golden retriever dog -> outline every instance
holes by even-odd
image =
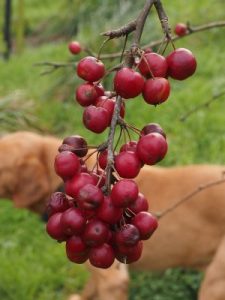
[[[163,216],[159,220],[159,227],[150,239],[144,242],[144,250],[141,259],[136,263],[129,266],[134,269],[145,270],[162,270],[173,267],[182,267],[205,270],[205,276],[199,292],[199,300],[225,300],[225,182],[201,190],[190,198]],[[20,132],[0,137],[0,197],[11,198],[14,202],[16,207],[27,208],[38,213],[42,214],[50,194],[60,186],[61,181],[54,171],[54,159],[61,140],[56,138],[27,132]],[[143,168],[136,179],[140,190],[148,199],[151,212],[160,213],[175,205],[179,200],[202,186],[221,179],[225,167],[213,165],[193,165],[173,168],[151,167],[147,166]],[[116,261],[111,268],[105,270],[95,268],[87,264],[91,276],[81,295],[72,295],[70,299],[91,300],[95,299],[104,300],[127,300],[129,278],[127,266]]]
[[[21,208],[27,208],[40,214],[44,213],[46,207],[46,203],[49,197],[61,184],[61,179],[54,173],[54,159],[57,153],[57,150],[62,140],[53,137],[43,136],[29,132],[17,132],[0,137],[0,197],[3,198],[12,199],[16,207]]]

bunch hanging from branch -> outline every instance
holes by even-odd
[[[107,268],[111,266],[115,258],[124,263],[131,263],[139,259],[142,253],[143,241],[149,239],[158,226],[157,218],[148,211],[148,203],[143,194],[139,193],[137,184],[134,180],[144,165],[153,165],[164,159],[168,148],[166,136],[159,124],[149,123],[140,130],[124,120],[125,112],[125,104],[128,100],[142,94],[144,101],[151,105],[160,105],[168,99],[170,91],[169,77],[179,80],[183,80],[194,74],[197,65],[195,58],[191,51],[183,48],[177,49],[173,43],[168,23],[168,19],[160,0],[147,0],[136,20],[118,29],[105,33],[108,40],[133,33],[133,40],[131,46],[120,54],[122,60],[119,65],[109,71],[114,73],[114,91],[104,91],[103,82],[108,73],[105,65],[101,60],[101,46],[97,56],[86,56],[77,63],[77,75],[86,81],[76,89],[76,101],[84,107],[83,118],[83,123],[86,128],[94,133],[99,134],[109,128],[108,138],[94,150],[88,150],[94,146],[88,146],[86,140],[79,136],[71,136],[64,139],[55,160],[55,171],[64,180],[66,194],[60,193],[53,193],[48,206],[49,220],[47,224],[47,232],[53,238],[59,241],[66,241],[66,252],[69,259],[76,263],[82,263],[89,259],[90,263],[96,267]],[[161,54],[148,51],[144,51],[140,46],[140,42],[145,23],[148,15],[153,6],[156,8],[163,32],[163,41],[164,47],[158,47]],[[170,42],[175,49],[165,58],[162,54]],[[131,140],[131,131],[138,135],[136,140]],[[75,52],[79,51],[77,47],[70,47],[70,51]],[[117,129],[119,129],[118,139],[114,140]],[[125,137],[124,145],[120,140]]]

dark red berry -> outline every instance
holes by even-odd
[[[46,225],[46,230],[49,235],[54,239],[60,241],[64,241],[68,238],[66,234],[64,233],[63,228],[61,224],[61,220],[62,214],[63,213],[59,212],[57,213],[56,213],[50,217]]]
[[[74,135],[64,138],[64,139],[61,146],[58,148],[59,152],[66,151],[70,151],[80,157],[84,157],[87,153],[88,152],[88,148],[86,140],[82,137],[78,135]]]
[[[98,94],[95,87],[92,83],[83,83],[85,84],[81,84],[76,90],[76,99],[77,101],[80,105],[85,107],[95,103],[96,99],[98,98]]]
[[[67,181],[66,180],[65,187],[66,194],[74,198],[75,198],[78,196],[79,190],[87,184],[92,184],[96,185],[97,184],[97,180],[87,173],[81,173],[75,176],[71,179]]]
[[[112,189],[111,196],[112,202],[115,206],[120,207],[126,207],[128,206],[137,199],[138,195],[138,189],[137,185],[133,180],[127,179],[122,179],[115,184]]]
[[[101,221],[97,219],[94,219],[90,221],[89,222],[86,226],[84,233],[82,237],[86,245],[90,246],[91,247],[95,247],[107,242],[109,234],[109,230],[106,224]]]
[[[68,235],[74,235],[79,234],[84,231],[85,223],[86,225],[86,220],[81,212],[78,208],[70,208],[64,212],[63,213],[61,219],[61,223],[64,233]]]
[[[197,65],[196,59],[190,50],[183,48],[178,48],[168,55],[166,59],[167,59],[168,67],[168,75],[173,78],[179,80],[183,80],[193,75],[196,69]]]
[[[138,174],[141,168],[141,163],[139,158],[135,152],[125,151],[121,152],[115,157],[115,167],[119,175],[124,178],[135,178]]]
[[[56,192],[52,194],[50,199],[47,205],[46,211],[47,211],[49,217],[54,214],[58,212],[62,212],[66,210],[70,207],[69,202],[65,194],[61,192]]]
[[[166,59],[163,56],[156,53],[150,52],[152,53],[146,53],[144,54],[138,67],[142,75],[148,78],[153,76],[156,77],[166,77],[167,75],[167,68],[168,68]]]
[[[132,246],[134,246],[140,239],[140,234],[138,230],[134,225],[130,224],[126,224],[119,230],[121,231],[116,232],[115,236],[115,240],[117,245]]]
[[[122,216],[123,211],[121,208],[117,207],[114,206],[112,201],[111,197],[107,196],[103,198],[105,199],[104,200],[102,204],[97,211],[97,214],[96,214],[99,219],[109,224],[114,224],[118,222]]]
[[[126,99],[131,98],[133,98],[139,95],[142,91],[144,84],[144,80],[142,76],[137,72],[132,69],[124,67],[117,72],[114,78],[114,88],[117,93],[122,97]]]
[[[90,263],[94,266],[100,268],[108,268],[113,264],[115,257],[115,255],[112,247],[106,243],[102,245],[91,249],[90,251],[89,258]]]
[[[147,134],[155,132],[161,134],[166,140],[166,135],[162,128],[159,124],[155,123],[150,123],[146,125],[142,128],[141,133],[143,135],[147,135]]]
[[[80,236],[79,236],[73,235],[75,236],[71,236],[66,242],[66,251],[68,256],[70,256],[85,253],[87,250],[88,249],[86,245]]]
[[[170,92],[170,85],[168,80],[164,78],[160,77],[156,77],[153,79],[148,79],[145,83],[143,90],[143,97],[146,103],[154,105],[159,104],[165,101],[166,101],[169,96]]]
[[[102,203],[104,199],[104,196],[101,190],[96,186],[92,184],[87,184],[79,190],[77,198],[77,203],[80,208],[85,210],[88,209],[95,209],[99,207]]]
[[[165,156],[167,152],[168,146],[166,140],[161,134],[157,133],[151,133],[141,137],[138,143],[137,148],[137,152],[138,156],[144,163],[149,165],[153,165],[162,160]]]
[[[83,117],[83,122],[86,128],[96,133],[101,133],[108,127],[109,121],[109,117],[108,113],[106,109],[102,107],[96,107],[92,105],[91,105],[84,110]]]
[[[56,173],[61,177],[64,179],[70,178],[74,176],[76,174],[80,172],[80,163],[78,157],[73,153],[69,151],[64,151],[56,155],[55,161],[55,165],[54,163]]]
[[[128,208],[134,213],[136,214],[142,211],[148,211],[149,206],[148,201],[141,192],[140,194],[139,192],[137,199],[131,204],[130,204]]]
[[[128,264],[132,263],[140,259],[142,252],[143,248],[143,244],[140,240],[137,245],[130,247],[132,251],[132,252],[125,254],[123,254],[118,251],[116,251],[115,255],[117,260],[123,263]]]
[[[95,82],[102,78],[104,76],[105,72],[105,68],[103,63],[99,60],[94,57],[90,56],[89,56],[80,60],[77,67],[77,75],[81,78],[87,81],[91,82]]]
[[[120,151],[121,152],[127,151],[132,152],[136,152],[137,145],[137,141],[131,141],[121,146]]]
[[[140,237],[142,240],[146,240],[150,238],[150,237],[157,228],[158,227],[158,223],[157,218],[148,212],[139,212],[132,220],[132,224],[137,227],[140,233]]]

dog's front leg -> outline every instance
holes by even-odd
[[[225,235],[222,240],[212,261],[206,271],[205,276],[200,288],[199,296],[198,300],[224,300],[225,298]]]

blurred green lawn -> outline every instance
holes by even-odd
[[[198,68],[195,76],[185,81],[179,82],[171,80],[172,90],[170,98],[166,103],[156,108],[148,106],[140,99],[127,101],[127,109],[126,120],[140,128],[148,122],[159,122],[167,133],[169,143],[169,153],[161,165],[168,166],[178,164],[205,163],[225,164],[225,137],[224,124],[225,98],[221,97],[207,109],[203,109],[190,116],[186,122],[180,122],[180,117],[196,105],[204,102],[224,89],[225,83],[224,65],[225,59],[225,44],[224,33],[225,29],[221,28],[197,34],[183,39],[176,43],[176,47],[187,47],[197,56]],[[81,288],[88,275],[83,266],[75,266],[66,260],[63,246],[54,242],[45,234],[44,225],[37,216],[27,211],[14,209],[10,202],[1,200],[0,210],[0,299],[9,300],[45,300],[56,299],[63,300],[69,294]],[[17,91],[22,91],[23,101],[33,100],[32,113],[36,116],[39,125],[49,132],[62,137],[68,134],[78,133],[86,136],[91,144],[103,141],[107,134],[97,136],[87,131],[82,125],[82,109],[75,104],[73,98],[73,91],[78,82],[73,69],[63,70],[44,76],[39,76],[43,68],[33,67],[34,63],[42,61],[65,61],[71,58],[67,50],[67,42],[49,39],[49,42],[38,45],[28,42],[22,55],[13,54],[9,62],[0,60],[0,98]],[[98,33],[111,28],[116,28],[137,14],[136,10],[142,6],[142,0],[135,4],[130,1],[82,1],[74,0],[77,6],[74,14],[79,25],[76,38],[84,43],[89,44],[97,51],[101,41]],[[159,274],[133,272],[129,299],[141,300],[148,299],[150,294],[152,300],[194,300],[202,274],[195,272],[178,269]],[[166,0],[163,2],[169,15],[172,27],[178,22],[190,21],[194,25],[220,20],[224,17],[224,1],[214,0],[187,1],[177,0],[172,1]],[[46,25],[46,31],[51,29],[51,24],[69,13],[65,8],[68,2],[46,0],[45,2],[34,0],[25,0],[26,10],[26,23],[30,33],[47,18],[52,18]],[[160,37],[161,30],[154,13],[149,20],[143,38],[144,42]],[[110,51],[121,46],[120,41],[113,41],[106,46],[106,50]],[[13,19],[15,32],[17,18],[15,5]],[[0,122],[0,132],[4,132],[7,128]],[[15,123],[15,131],[22,128]],[[119,3],[123,9],[117,13]],[[88,25],[85,17],[90,18]],[[0,42],[0,51],[4,45]]]

